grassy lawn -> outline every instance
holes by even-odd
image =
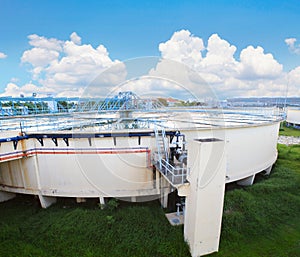
[[[157,201],[146,203],[136,204],[122,203],[117,207],[111,204],[104,210],[100,210],[95,199],[83,204],[76,204],[73,199],[59,199],[58,203],[45,210],[40,207],[37,199],[30,196],[20,196],[13,200],[0,204],[0,256],[162,256],[189,256],[188,246],[184,243],[182,226],[176,227],[171,227]],[[259,175],[254,186],[226,191],[221,239],[220,251],[211,256],[300,256],[300,146],[289,146],[279,145],[279,158],[271,174],[268,178]]]
[[[279,135],[287,136],[291,136],[300,137],[300,129],[296,129],[291,127],[286,127],[284,122],[282,125],[281,123],[281,129],[280,127]]]
[[[124,203],[117,208],[101,210],[98,206],[96,201],[91,201],[80,205],[71,200],[61,199],[59,203],[45,210],[41,209],[38,202],[29,197],[21,197],[0,205],[0,256],[189,256],[188,246],[184,243],[182,227],[171,227],[165,217],[164,213],[157,202],[141,204],[128,204]]]
[[[222,232],[220,248],[220,252],[211,256],[255,256],[259,257],[264,256],[300,256],[300,155],[300,145],[290,146],[278,145],[279,151],[279,158],[269,178],[258,176],[256,182],[253,186],[226,192]]]

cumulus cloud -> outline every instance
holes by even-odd
[[[119,61],[110,59],[107,49],[101,44],[95,48],[89,44],[82,44],[80,36],[74,31],[70,36],[70,40],[65,41],[52,38],[48,38],[41,36],[35,34],[28,36],[29,42],[31,49],[24,51],[20,61],[28,67],[29,67],[32,74],[32,79],[40,86],[45,89],[45,92],[50,91],[57,95],[67,94],[80,96],[82,93],[84,88],[88,86],[97,75],[119,62]],[[11,93],[11,85],[7,87],[7,93]],[[24,85],[19,91],[23,90]]]
[[[160,43],[158,47],[162,58],[158,61],[148,59],[140,61],[122,63],[117,60],[112,60],[106,47],[101,44],[95,47],[89,44],[83,44],[80,36],[75,31],[71,34],[69,40],[62,40],[40,36],[35,34],[28,36],[30,48],[23,53],[21,61],[25,66],[30,68],[33,82],[18,86],[18,82],[13,80],[7,86],[3,95],[30,95],[35,91],[41,96],[50,93],[57,96],[69,96],[102,97],[119,89],[132,90],[140,94],[168,95],[184,99],[189,94],[194,94],[199,98],[215,95],[219,98],[225,98],[239,96],[285,96],[288,84],[289,95],[300,95],[300,66],[288,73],[283,71],[283,67],[273,56],[260,46],[254,46],[250,45],[243,49],[239,49],[217,34],[212,34],[206,41],[187,30],[176,31],[166,42]],[[288,38],[285,42],[295,53],[299,48],[295,38]]]
[[[208,83],[216,84],[221,82],[224,78],[233,76],[237,71],[236,67],[238,63],[235,59],[234,55],[237,49],[234,45],[230,45],[230,43],[225,40],[220,38],[217,34],[214,34],[209,37],[208,42],[206,49],[207,53],[202,60],[198,65],[198,71]]]
[[[192,67],[197,66],[202,59],[202,52],[205,48],[202,39],[194,36],[187,30],[183,30],[176,32],[172,35],[171,39],[163,43],[159,43],[159,49],[163,58],[173,60],[184,63]]]
[[[76,34],[78,33],[74,32],[70,35],[70,37],[71,41],[75,44],[80,45],[81,43],[81,37]]]
[[[173,61],[169,59],[161,59],[158,63],[154,69],[150,70],[149,75],[160,80],[161,81],[165,81],[159,89],[163,96],[171,96],[176,98],[187,99],[207,97],[213,97],[213,93],[206,82],[199,74],[198,72],[181,62]],[[154,87],[156,86],[154,82]],[[150,86],[148,86],[149,91]]]
[[[287,75],[288,87],[288,91],[287,89],[288,96],[295,96],[299,97],[300,93],[300,66],[298,66],[290,71]]]
[[[300,44],[296,45],[298,44],[296,44],[297,40],[296,38],[289,38],[285,39],[285,42],[291,52],[296,54],[300,54]]]
[[[37,95],[41,97],[54,93],[50,88],[42,87],[40,87],[36,85],[31,82],[27,83],[26,84],[22,86],[18,86],[18,85],[12,82],[11,82],[9,83],[8,83],[5,89],[5,92],[2,94],[0,96],[5,96],[20,97],[20,95],[28,96],[32,96],[32,93],[37,93]]]
[[[30,63],[33,67],[37,67],[41,68],[50,65],[51,62],[55,60],[59,57],[59,52],[56,51],[43,48],[35,47],[34,49],[28,50],[24,52],[21,58],[21,61],[24,63]]]
[[[253,46],[248,46],[247,48],[242,50],[240,56],[240,63],[238,64],[239,76],[242,78],[251,79],[270,78],[270,79],[278,77],[282,72],[283,67],[274,58],[272,54],[265,54],[263,48],[261,47],[254,48]]]
[[[235,53],[237,48],[225,40],[220,38],[217,34],[212,34],[208,40],[208,44],[206,49],[207,53],[205,57],[202,62],[204,66],[225,65],[235,65],[236,63],[234,56]]]
[[[7,57],[7,55],[2,52],[0,52],[0,59],[3,59]]]
[[[29,42],[30,45],[34,47],[40,48],[57,51],[61,51],[63,43],[64,43],[63,41],[53,38],[51,38],[49,39],[42,36],[39,36],[35,34],[33,34],[28,36]]]
[[[237,49],[236,46],[232,45],[227,41],[221,38],[217,33],[210,36],[205,47],[204,40],[193,35],[188,30],[183,30],[174,33],[170,40],[160,44],[159,47],[162,57],[169,58],[176,61],[182,62],[198,73],[201,77],[217,95],[220,98],[224,98],[238,96],[247,96],[284,95],[286,90],[286,74],[283,70],[283,66],[276,60],[272,54],[268,53],[260,46],[256,47],[250,45],[243,50],[242,48],[238,59],[236,53]],[[197,93],[197,83],[194,83],[194,89]],[[192,76],[189,80],[193,81]]]

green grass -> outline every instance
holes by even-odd
[[[290,146],[278,145],[279,151],[279,156],[275,166],[269,178],[259,176],[254,186],[233,190],[226,193],[225,198],[224,211],[221,237],[220,252],[211,256],[255,256],[259,257],[264,256],[300,256],[300,155],[300,146]]]
[[[15,199],[0,204],[0,256],[189,256],[188,246],[184,243],[182,226],[171,227],[157,201],[137,204],[121,203],[117,207],[113,202],[108,209],[100,210],[95,199],[83,204],[76,204],[73,199],[59,199],[58,203],[47,209],[42,209],[39,205],[38,200],[30,196],[20,196]],[[289,146],[279,145],[279,158],[271,174],[268,178],[259,175],[254,186],[226,191],[221,236],[220,251],[211,256],[300,256],[300,146]]]
[[[279,135],[286,136],[291,136],[300,137],[300,130],[298,129],[297,129],[290,127],[286,127],[285,123],[282,123],[281,126],[279,133]]]
[[[0,204],[0,256],[188,256],[189,252],[188,247],[184,242],[183,237],[182,227],[174,227],[170,226],[157,202],[141,204],[121,204],[116,210],[101,210],[95,202],[91,201],[85,204],[78,204],[69,200],[62,200],[57,204],[45,210],[41,209],[36,201],[29,197],[22,196],[12,201]]]

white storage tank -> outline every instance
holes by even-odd
[[[300,108],[290,108],[292,107],[288,108],[287,113],[286,121],[288,126],[290,126],[300,129]]]

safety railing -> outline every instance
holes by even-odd
[[[176,185],[183,184],[187,182],[188,169],[183,165],[185,164],[181,164],[174,166],[164,159],[161,159],[160,162],[159,166],[161,166],[160,172],[161,172],[172,185]]]

